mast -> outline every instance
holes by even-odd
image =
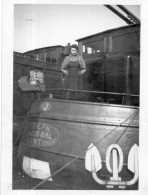
[[[130,25],[131,24],[135,24],[140,23],[140,20],[133,14],[127,9],[123,6],[121,5],[117,5],[119,8],[127,14],[127,17],[125,16],[119,11],[110,5],[103,5],[109,9],[122,19],[128,24]]]

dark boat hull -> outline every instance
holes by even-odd
[[[76,158],[65,155],[60,155],[55,153],[49,152],[45,152],[44,150],[40,150],[32,148],[28,148],[25,146],[21,145],[19,149],[19,153],[20,161],[21,163],[24,155],[34,159],[41,159],[44,161],[48,162],[51,170],[51,175],[55,173],[55,172],[59,170],[63,167],[68,163],[72,161],[75,161],[63,169],[57,174],[52,177],[52,181],[47,181],[45,186],[49,186],[47,189],[50,189],[50,185],[56,186],[60,186],[59,187],[55,189],[84,190],[107,190],[106,186],[102,185],[100,185],[96,182],[94,180],[91,173],[85,169],[85,164],[84,159],[80,158],[76,160],[73,160]],[[126,180],[127,181],[132,179],[133,177],[133,173],[132,173],[128,170],[126,165],[124,165],[122,171],[120,175],[122,178],[122,180]],[[99,177],[105,180],[108,180],[111,175],[106,169],[106,167],[104,163],[103,162],[103,166],[102,170],[97,173]],[[128,186],[127,185],[126,190],[137,190],[138,188],[138,182],[137,182],[132,186]],[[118,186],[116,186],[112,189],[114,189],[118,190]],[[42,189],[42,185],[37,188],[38,189]],[[39,180],[38,183],[39,183],[43,180]],[[47,183],[51,182],[48,185]]]
[[[138,108],[134,107],[93,103],[71,101],[57,100],[52,100],[38,101],[32,105],[30,112],[27,117],[23,132],[22,132],[19,149],[19,155],[21,158],[25,156],[43,161],[48,162],[50,167],[51,175],[55,173],[58,169],[63,169],[53,177],[53,183],[59,180],[60,176],[71,177],[71,182],[70,186],[75,186],[78,181],[83,185],[89,183],[92,189],[103,189],[105,186],[101,186],[94,181],[90,172],[85,169],[85,155],[89,145],[92,143],[96,146],[100,154],[103,167],[99,172],[100,177],[110,178],[111,174],[106,170],[105,161],[106,154],[108,147],[112,144],[118,144],[122,150],[124,158],[124,167],[121,176],[123,173],[123,180],[130,180],[133,174],[127,170],[127,160],[130,149],[135,144],[139,145],[139,119]],[[72,175],[77,173],[79,179],[73,182]]]

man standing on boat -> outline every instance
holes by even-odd
[[[61,70],[65,75],[64,83],[64,87],[65,89],[76,90],[82,90],[82,76],[86,71],[86,65],[84,60],[82,56],[78,54],[78,46],[76,44],[72,44],[74,45],[71,45],[71,52],[69,56],[66,56],[62,64]],[[75,92],[71,92],[70,95],[70,99],[79,99],[80,96],[78,94],[80,93]]]

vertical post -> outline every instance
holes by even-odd
[[[109,35],[105,37],[104,38],[104,53],[109,54],[112,52],[113,43],[112,42],[112,37],[113,36]]]
[[[107,37],[104,37],[104,53],[108,52],[107,51]]]
[[[112,41],[113,43],[112,38],[112,37],[113,36],[109,35],[109,53],[113,52],[112,51],[113,45]]]
[[[46,51],[44,54],[44,59],[46,63]]]
[[[78,45],[78,51],[79,55],[82,55],[83,53],[83,46],[82,42],[79,42]]]
[[[66,98],[68,101],[69,95],[69,91],[66,91]]]
[[[50,58],[52,63],[52,59],[53,55],[52,56],[52,51],[50,51]]]
[[[130,89],[130,56],[127,56],[126,70],[126,93],[129,94],[130,94],[131,90]],[[131,97],[130,96],[126,96],[126,99],[125,97],[127,105],[130,105],[131,101]]]
[[[60,58],[60,48],[57,48],[56,51],[56,61],[59,62]]]

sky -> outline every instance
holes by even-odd
[[[78,39],[89,35],[98,33],[108,29],[114,28],[127,25],[124,21],[106,7],[102,5],[97,5],[91,4],[87,5],[83,4],[79,5],[75,4],[42,4],[15,4],[14,7],[14,51],[23,53],[27,51],[39,48],[52,46],[57,45],[61,45],[65,46],[69,41],[72,45]],[[124,5],[140,19],[140,5]]]

